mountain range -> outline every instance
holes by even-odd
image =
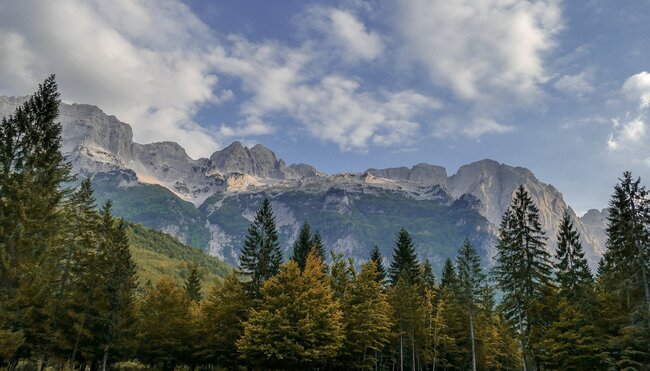
[[[207,158],[193,159],[175,142],[134,143],[131,126],[91,105],[61,103],[60,118],[63,128],[61,149],[79,177],[91,177],[99,203],[109,198],[114,202],[114,214],[172,235],[183,242],[204,249],[210,254],[235,265],[247,228],[263,197],[271,199],[280,233],[281,243],[287,255],[302,223],[307,220],[314,230],[319,230],[327,247],[360,260],[365,260],[374,244],[386,255],[391,254],[395,236],[400,227],[407,227],[412,234],[418,254],[439,268],[446,257],[452,257],[465,238],[470,239],[479,249],[487,266],[494,255],[497,228],[517,186],[524,185],[539,208],[542,226],[547,235],[549,252],[555,249],[555,231],[563,212],[567,210],[574,219],[590,263],[593,268],[605,249],[606,210],[590,210],[581,218],[566,204],[560,191],[536,178],[530,170],[486,159],[462,166],[451,176],[444,167],[424,163],[409,167],[370,169],[361,173],[326,174],[307,164],[287,164],[261,143],[250,148],[237,141]],[[11,114],[28,97],[0,97],[0,116]]]

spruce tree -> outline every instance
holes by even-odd
[[[316,252],[320,260],[325,263],[326,259],[326,256],[324,244],[323,244],[321,235],[319,231],[316,231],[313,236],[311,243],[312,247]],[[325,270],[327,273],[327,267],[324,263]]]
[[[107,201],[102,210],[102,220],[100,232],[99,257],[99,269],[103,291],[103,307],[100,312],[100,326],[96,336],[100,337],[100,348],[103,352],[102,359],[102,370],[107,370],[110,355],[125,356],[132,347],[133,328],[135,324],[135,291],[137,287],[137,279],[136,266],[132,259],[125,222],[121,219],[116,222],[111,213],[111,202]]]
[[[644,306],[645,317],[650,319],[650,202],[646,188],[640,185],[640,178],[633,180],[630,172],[625,172],[617,185],[610,201],[607,231],[608,240],[607,245],[608,249],[605,255],[605,267],[620,283],[620,295],[636,298],[631,304]]]
[[[496,262],[494,273],[499,288],[504,293],[503,302],[504,316],[516,326],[524,358],[524,369],[534,364],[538,368],[541,362],[539,353],[541,340],[549,312],[543,307],[546,302],[549,306],[552,300],[550,296],[552,291],[550,257],[545,248],[546,239],[539,220],[539,210],[522,185],[515,192],[511,205],[504,215],[499,231]]]
[[[383,258],[381,254],[377,245],[375,245],[371,251],[370,260],[374,261],[375,263],[377,274],[376,281],[383,284],[386,278],[386,270],[384,266]]]
[[[412,285],[419,281],[420,271],[420,266],[417,258],[412,240],[406,228],[401,228],[398,234],[396,242],[396,246],[394,250],[393,259],[389,270],[389,274],[391,285],[395,285],[401,273],[405,271],[411,285]]]
[[[458,287],[459,299],[461,303],[465,308],[468,314],[470,341],[472,360],[472,369],[476,371],[477,367],[477,358],[475,328],[475,322],[478,303],[479,302],[482,288],[485,278],[480,266],[480,258],[469,240],[465,240],[464,244],[459,251],[457,259],[458,273]]]
[[[425,261],[422,267],[422,276],[421,280],[423,288],[429,289],[433,292],[436,290],[435,277],[432,266],[429,260],[425,260]]]
[[[593,278],[589,269],[580,240],[580,235],[575,229],[567,211],[565,211],[559,226],[557,237],[558,242],[556,252],[556,257],[554,265],[560,295],[573,303],[580,298],[582,294],[586,294],[585,290],[589,290],[593,282]]]
[[[249,292],[256,297],[260,297],[260,290],[264,282],[278,273],[282,262],[282,253],[279,246],[277,230],[270,202],[266,197],[257,212],[253,222],[248,229],[248,231],[240,257],[240,268],[243,274],[249,277],[249,282],[247,284]]]
[[[0,332],[8,329],[12,332],[23,331],[23,351],[47,358],[53,335],[51,329],[52,314],[50,310],[58,279],[56,266],[62,259],[62,243],[60,232],[64,225],[63,216],[60,212],[61,203],[67,193],[66,189],[59,187],[63,181],[69,180],[70,166],[66,163],[61,151],[61,126],[56,120],[59,113],[59,95],[53,75],[40,84],[38,90],[11,115],[0,120]]]
[[[298,265],[302,272],[304,269],[307,257],[313,246],[312,243],[312,238],[310,230],[310,225],[306,222],[304,222],[300,229],[298,236],[296,240],[293,245],[293,254],[291,258],[294,262],[295,261]]]
[[[185,282],[185,291],[189,301],[195,302],[199,302],[202,300],[202,296],[201,292],[202,288],[197,265],[192,265],[190,269],[189,274]]]
[[[446,288],[453,287],[457,281],[457,277],[456,270],[452,261],[450,258],[447,258],[444,263],[441,275],[441,287]]]
[[[650,237],[649,223],[650,207],[647,191],[640,183],[640,179],[633,180],[631,172],[625,172],[617,185],[610,200],[607,233],[607,250],[599,266],[598,289],[598,309],[608,315],[599,317],[600,327],[608,341],[608,352],[617,368],[638,368],[647,362],[649,351],[647,345],[650,340],[650,296],[648,285],[648,274],[650,270],[650,258],[648,253]]]

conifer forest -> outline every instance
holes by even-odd
[[[126,370],[137,369],[240,370],[650,370],[650,195],[642,180],[627,172],[613,180],[607,223],[607,249],[595,272],[590,270],[572,216],[566,212],[556,230],[557,244],[550,245],[540,223],[540,212],[525,187],[519,187],[502,217],[493,262],[486,267],[470,239],[457,247],[456,259],[447,259],[438,275],[429,261],[420,259],[408,229],[394,230],[393,255],[383,256],[376,246],[365,260],[356,261],[325,246],[320,234],[305,220],[288,257],[283,256],[273,209],[268,199],[261,201],[245,238],[237,266],[208,286],[199,279],[196,266],[181,285],[168,277],[142,284],[131,252],[127,222],[113,215],[111,202],[97,203],[90,180],[73,174],[61,151],[61,126],[58,122],[59,92],[53,75],[13,114],[3,118],[0,127],[0,368],[11,370]]]

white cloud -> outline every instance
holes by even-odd
[[[209,45],[209,29],[181,2],[169,0],[141,0],[101,1],[60,0],[55,2],[44,0],[13,0],[0,3],[0,82],[0,94],[19,95],[31,93],[40,81],[52,73],[56,73],[64,101],[94,104],[132,124],[136,141],[145,142],[172,139],[184,146],[192,156],[209,154],[218,146],[211,134],[191,119],[202,104],[218,102],[220,98],[228,98],[226,93],[220,97],[213,93],[217,80],[207,59],[206,45]]]
[[[252,120],[239,124],[241,125],[234,126],[222,125],[219,130],[219,135],[224,138],[243,138],[251,136],[267,135],[275,132],[275,128],[271,125],[265,122],[258,119],[252,119]]]
[[[591,81],[593,72],[591,70],[587,70],[575,75],[562,75],[553,85],[554,88],[566,94],[581,97],[595,90]]]
[[[315,56],[302,49],[294,49],[275,43],[251,43],[239,37],[231,37],[229,47],[217,50],[213,56],[214,65],[221,72],[241,79],[244,89],[252,94],[252,98],[242,105],[242,114],[249,120],[257,120],[273,113],[287,114],[300,123],[315,137],[336,143],[344,150],[366,150],[371,144],[387,146],[408,143],[416,138],[420,125],[418,118],[420,114],[440,107],[439,101],[410,90],[365,92],[357,80],[336,74],[314,73],[311,63]]]
[[[350,62],[366,61],[370,61],[376,58],[384,51],[385,45],[379,33],[368,29],[365,24],[348,11],[332,8],[327,8],[318,6],[310,8],[303,22],[306,28],[313,28],[324,34],[330,47],[324,49],[332,49],[338,51],[338,56]]]
[[[471,125],[464,128],[463,131],[464,134],[471,138],[478,138],[483,135],[489,133],[505,133],[513,131],[514,127],[502,124],[499,123],[491,119],[480,119],[480,118],[473,121]]]
[[[559,0],[532,0],[528,1],[514,0],[414,0],[398,2],[394,22],[406,59],[425,67],[434,83],[450,88],[457,96],[469,100],[479,100],[501,95],[521,101],[529,101],[539,94],[539,86],[547,81],[548,77],[543,64],[544,54],[553,48],[555,36],[562,26]]]
[[[608,149],[615,151],[629,149],[633,146],[641,142],[646,133],[646,126],[644,121],[639,117],[625,123],[621,123],[616,120],[613,121],[614,127],[614,132],[609,135],[607,143]]]
[[[640,109],[644,109],[650,107],[650,73],[643,71],[628,78],[625,82],[622,89],[628,98],[639,101]]]

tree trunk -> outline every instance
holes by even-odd
[[[472,370],[475,371],[477,370],[476,359],[475,335],[474,332],[473,316],[473,312],[471,309],[470,312],[470,336],[471,340],[472,360]]]
[[[106,371],[107,369],[107,363],[109,354],[109,350],[110,346],[108,345],[107,345],[104,350],[104,352],[102,362],[102,371]]]
[[[528,370],[527,359],[527,352],[524,339],[525,335],[523,331],[523,324],[521,315],[520,311],[518,317],[519,323],[520,341],[522,350],[523,360],[523,370],[526,371]]]

